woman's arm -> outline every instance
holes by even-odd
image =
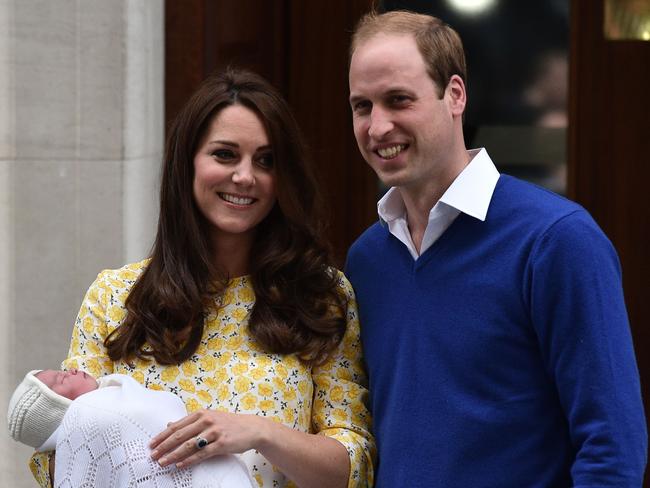
[[[333,438],[316,434],[306,434],[274,422],[267,422],[267,429],[260,442],[260,452],[289,478],[301,487],[347,487],[350,470],[350,460],[345,446]]]
[[[71,342],[67,357],[62,364],[62,369],[67,370],[73,368],[88,372],[96,378],[114,373],[114,365],[108,356],[104,345],[104,341],[110,332],[118,326],[126,314],[124,303],[126,296],[124,290],[129,289],[133,280],[128,280],[123,276],[125,268],[118,270],[106,270],[101,272],[89,288],[85,296],[74,324]]]
[[[371,433],[371,416],[367,406],[368,400],[367,377],[363,363],[357,307],[352,286],[344,275],[339,272],[339,292],[347,305],[346,314],[346,333],[337,348],[324,364],[313,368],[312,375],[314,386],[313,404],[311,414],[312,431],[332,438],[344,445],[348,452],[350,467],[348,487],[363,488],[373,485],[376,450],[375,441]]]

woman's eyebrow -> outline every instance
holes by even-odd
[[[208,144],[219,144],[226,145],[234,147],[239,147],[239,144],[235,142],[226,140],[212,140],[214,141],[209,141]]]

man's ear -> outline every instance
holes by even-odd
[[[452,115],[458,116],[462,116],[466,106],[467,98],[465,86],[461,77],[453,74],[446,88],[446,95],[449,101],[449,104]]]

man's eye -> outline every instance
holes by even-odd
[[[355,112],[362,113],[366,112],[370,109],[371,105],[369,101],[358,101],[360,102],[356,102],[353,106],[353,111]]]
[[[396,105],[403,104],[407,102],[408,102],[409,98],[407,96],[403,95],[394,95],[390,97],[390,103]]]

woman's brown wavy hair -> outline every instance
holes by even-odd
[[[206,80],[183,107],[171,125],[165,151],[160,196],[160,212],[156,237],[148,265],[132,288],[126,302],[127,315],[123,323],[105,339],[105,343],[111,360],[154,359],[160,364],[178,364],[191,357],[196,351],[202,339],[205,304],[224,290],[230,278],[215,266],[206,222],[196,205],[193,194],[194,156],[213,118],[224,108],[233,105],[241,105],[255,112],[265,125],[272,147],[276,181],[277,201],[270,213],[258,226],[250,255],[249,271],[256,298],[249,320],[249,332],[265,351],[283,354],[296,353],[310,364],[322,361],[341,339],[345,329],[344,299],[337,290],[338,276],[330,266],[329,254],[322,238],[323,226],[322,202],[308,152],[297,124],[282,96],[264,79],[251,72],[231,68]]]

